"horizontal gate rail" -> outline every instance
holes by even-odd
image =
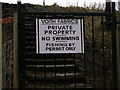
[[[100,13],[88,12],[22,12],[22,14],[27,15],[32,15],[30,14],[35,15],[67,15],[80,16],[114,16],[115,13],[109,13],[105,12],[101,13],[103,12]]]

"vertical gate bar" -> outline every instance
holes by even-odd
[[[37,73],[36,68],[36,63],[37,65],[36,56],[36,40],[37,42],[36,37],[36,28],[39,28],[37,27],[38,25],[37,26],[38,22],[36,18],[34,16],[35,23],[34,23],[36,27],[35,29],[34,38],[35,38],[34,41],[34,45],[35,49],[34,47],[34,53],[35,65],[35,86],[34,86],[36,90],[36,71]]]
[[[85,59],[86,55],[86,34],[85,23],[84,18],[86,17],[83,17],[83,28],[84,32],[83,30],[84,36],[84,88],[86,88],[86,83],[87,85],[86,80],[86,57]]]
[[[116,48],[117,50],[116,37],[117,23],[115,11],[115,2],[112,2],[112,14],[113,12],[112,19],[112,55],[114,56],[112,56],[113,70],[113,86],[114,90],[118,90],[118,77],[117,74],[118,76],[117,71],[117,52]]]
[[[66,82],[67,84],[66,80],[67,82],[66,77],[66,70],[67,72],[66,68],[67,70],[66,65],[66,61],[67,61],[65,57],[64,56],[65,65],[64,63],[65,67],[65,72],[64,70],[65,76],[64,75],[65,79],[65,90],[66,88]]]
[[[21,44],[20,39],[21,41],[20,37],[21,38],[20,32],[21,28],[21,23],[22,25],[21,20],[21,2],[17,2],[18,14],[18,88],[22,88],[22,84],[21,73],[21,60],[20,59],[21,57],[19,49],[20,51],[20,48],[19,48]]]
[[[36,47],[35,50],[36,50],[35,55],[35,64],[37,64],[37,53],[41,52],[38,50],[40,50],[39,47],[40,49],[39,45],[40,47],[39,42],[39,20],[40,19],[36,18],[36,25],[35,38],[36,41],[35,46]],[[37,69],[35,65],[35,74],[37,71]],[[36,73],[35,75],[35,79],[37,77]],[[37,35],[37,36],[36,37],[36,35]]]
[[[18,79],[19,83],[18,81],[19,86],[18,86],[20,90],[25,88],[25,83],[24,78],[25,80],[24,76],[25,74],[24,73],[24,68],[25,70],[24,65],[25,67],[24,63],[25,65],[24,60],[24,52],[25,54],[24,49],[24,29],[23,25],[24,27],[24,22],[22,23],[24,16],[22,12],[22,6],[20,1],[17,2],[18,8]]]
[[[22,21],[24,21],[22,24],[22,27],[21,32],[22,30],[21,35],[21,41],[22,39],[21,43],[22,42],[21,47],[21,51],[22,55],[21,53],[22,64],[21,62],[22,68],[22,75],[23,83],[22,81],[23,87],[24,89],[25,87],[25,79],[26,75],[25,72],[26,68],[25,59],[25,22],[26,22],[25,19],[25,15],[23,13],[22,17]]]
[[[40,28],[39,24],[40,26],[40,21],[37,15],[37,20],[38,24],[37,22],[38,27],[37,25],[38,31],[38,37],[37,36],[36,39],[38,38],[38,43],[37,49],[39,49],[37,51],[39,52],[37,52],[39,55],[40,51]],[[43,77],[44,79],[44,74],[45,74],[43,71],[42,75],[43,73]],[[38,60],[38,57],[37,58]],[[44,62],[45,62],[45,61],[44,60]],[[43,65],[44,65],[44,64],[43,63]],[[37,69],[36,68],[36,70],[37,70]],[[39,70],[39,72],[40,72],[40,71]],[[39,77],[39,74],[38,75]],[[40,78],[41,78],[41,77],[40,76]],[[44,88],[44,85],[43,86]],[[38,56],[38,55],[37,55],[37,56]]]
[[[95,34],[94,31],[95,33],[94,24],[94,16],[92,16],[92,46],[93,52],[92,50],[93,63],[93,85],[95,89],[95,36],[94,38]]]
[[[102,54],[103,58],[102,56],[103,64],[103,88],[106,88],[106,84],[105,75],[105,69],[106,71],[105,64],[105,51],[104,46],[105,48],[104,44],[105,46],[104,42],[105,38],[104,37],[104,25],[102,23],[102,45],[103,43],[102,47],[103,45],[102,49],[103,48],[102,52],[104,52]],[[102,21],[103,23],[103,18],[104,18],[102,15]]]
[[[81,47],[83,47],[81,49],[83,54],[82,55],[82,60],[84,60],[85,56],[84,57],[85,49],[84,51],[85,45],[85,41],[84,34],[85,36],[84,28],[85,30],[84,23],[84,18],[83,18],[80,20],[81,24],[81,45],[82,43]],[[82,61],[82,68],[84,67],[83,64],[84,66],[84,61]],[[83,74],[84,70],[84,68],[82,71]],[[85,79],[84,80],[85,82]]]
[[[75,85],[75,89],[76,87],[76,80],[77,82],[76,75],[76,68],[74,71],[75,83],[74,82]],[[76,54],[74,54],[74,68],[76,65]]]
[[[37,73],[36,68],[36,63],[37,65],[36,58],[36,54],[34,52],[35,56],[34,54],[35,62],[35,72],[34,70],[35,74],[34,72],[35,77],[34,81],[35,81],[34,87],[36,90],[37,85],[36,87],[36,71]]]
[[[55,70],[55,90],[56,90],[56,82],[57,78],[56,75],[57,71]],[[55,57],[55,67],[56,69],[56,63],[57,65],[56,60],[56,54]]]
[[[44,84],[46,90],[46,69],[47,71],[46,66],[46,55],[45,53],[44,62],[45,62],[44,65],[45,72],[44,73],[44,80],[43,84]]]

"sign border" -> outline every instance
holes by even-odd
[[[35,27],[36,31],[35,33],[37,36],[36,35],[36,40],[34,40],[39,42],[36,42],[36,54],[83,54],[85,53],[84,49],[85,50],[84,46],[85,48],[85,28],[84,21],[84,17],[76,18],[62,18],[64,17],[60,18],[56,17],[58,18],[53,17],[55,18],[51,17],[45,17],[43,18],[37,17],[35,18],[36,28]],[[80,52],[72,53],[73,52],[69,53],[48,53],[50,52],[46,53],[40,53],[39,49],[40,49],[39,37],[39,29],[40,31],[39,26],[39,22],[38,24],[39,20],[40,19],[79,19],[81,23],[80,24],[82,24],[81,27],[80,26],[80,25],[78,26],[82,29],[79,30],[81,30],[80,33],[81,31],[80,35],[81,33],[80,37],[81,35],[81,40],[79,40],[81,44],[81,53]],[[37,32],[38,32],[38,36],[37,34],[36,32]],[[38,21],[38,22],[37,23],[37,21]],[[37,29],[37,27],[38,27],[38,28]],[[37,38],[38,37],[38,40]],[[37,31],[37,30],[38,30],[38,31]]]

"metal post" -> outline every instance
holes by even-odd
[[[113,12],[111,11],[112,7],[112,3],[111,0],[106,0],[106,7],[105,12]]]
[[[20,71],[21,65],[20,66],[21,61],[20,63],[20,57],[19,59],[20,55],[20,51],[19,50],[20,44],[19,40],[20,40],[19,32],[21,27],[19,26],[21,26],[20,22],[21,18],[20,14],[21,16],[21,2],[19,1],[17,2],[18,8],[18,88],[21,87],[21,71],[20,73],[21,69]]]
[[[23,58],[24,60],[23,56],[24,58],[23,50],[22,46],[23,48],[23,37],[22,24],[22,5],[20,0],[18,0],[18,84],[19,90],[23,90],[25,88],[24,77],[24,72],[23,74],[24,70],[23,67],[24,65],[23,60],[24,62]]]
[[[112,7],[111,0],[106,0],[106,5],[105,12],[110,13],[112,12]],[[108,21],[108,24],[106,24],[106,29],[109,30],[111,29],[111,16],[108,17],[108,16],[105,17],[107,23]]]
[[[112,52],[113,57],[112,55],[113,69],[113,86],[114,90],[118,90],[118,78],[117,74],[118,76],[117,67],[117,43],[116,39],[117,41],[116,37],[117,23],[115,11],[115,2],[112,2],[112,9],[111,10],[113,14],[112,19],[112,29],[111,27],[112,31],[112,50],[113,54]]]

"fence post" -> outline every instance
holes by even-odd
[[[120,90],[120,26],[118,26],[117,31],[117,63],[118,75],[118,87],[119,89],[117,90]]]
[[[0,21],[0,90],[2,89],[2,22]],[[0,20],[3,20],[2,19],[2,3],[0,3]]]
[[[105,12],[112,12],[111,8],[112,10],[112,7],[111,2],[112,4],[111,0],[106,0],[106,5]]]
[[[13,88],[18,88],[18,35],[17,22],[18,24],[17,19],[17,12],[14,12],[14,26],[13,30],[14,28],[13,33],[13,55],[14,67],[14,71],[13,74],[14,72],[13,81]]]
[[[20,47],[20,40],[19,42],[20,38],[20,34],[21,30],[20,31],[21,27],[21,1],[19,1],[17,2],[18,16],[18,88],[23,88],[21,86],[21,80],[22,82],[21,77],[22,77],[20,69],[21,67],[21,63],[20,58],[21,58],[20,54],[21,54],[19,50],[21,49],[19,49]],[[18,89],[18,90],[19,90],[20,89]]]
[[[110,22],[109,26],[108,24],[107,26],[107,30],[108,29],[112,30],[112,50],[113,54],[112,52],[113,57],[112,55],[113,70],[113,86],[114,90],[118,90],[118,71],[117,56],[117,39],[116,38],[117,34],[116,36],[117,28],[117,23],[115,11],[115,2],[111,2],[111,0],[106,0],[106,10],[105,11],[109,13],[113,13],[112,17],[106,17],[106,21]],[[111,20],[112,22],[111,24]]]
[[[117,37],[116,39],[117,33],[116,35],[117,29],[117,21],[115,11],[115,2],[112,2],[112,6],[111,11],[113,13],[112,18],[112,50],[113,54],[112,52],[113,58],[112,56],[113,60],[112,58],[113,66],[113,84],[114,90],[118,90],[118,73],[117,60]]]
[[[22,5],[20,0],[18,2],[18,86],[19,90],[21,90],[25,88],[25,83],[24,78],[25,80],[24,69],[25,69],[24,66],[24,52],[25,54],[24,49],[24,37],[23,34],[24,36],[23,32],[25,32],[21,29],[23,29],[22,24],[23,23],[22,20],[22,13],[23,15],[22,10]]]
[[[111,2],[112,4],[111,0],[106,0],[106,3],[105,12],[110,13],[112,12],[112,6]],[[105,18],[107,22],[111,22],[112,18],[111,20],[111,16],[106,16]],[[110,30],[111,28],[111,23],[107,24],[106,25],[106,29]]]

